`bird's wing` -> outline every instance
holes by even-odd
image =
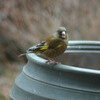
[[[43,41],[39,44],[38,44],[35,46],[31,48],[29,48],[27,52],[40,53],[49,47],[47,46],[45,41]]]
[[[55,49],[61,47],[62,45],[61,41],[57,40],[59,39],[55,39],[49,42],[50,43],[45,43],[45,45],[38,50],[42,52],[50,49]]]
[[[29,47],[28,52],[41,53],[49,49],[54,49],[58,48],[62,46],[62,44],[61,40],[57,39],[51,38],[51,42],[50,40],[48,41],[44,41],[32,48],[30,48]]]
[[[28,49],[27,51],[30,52],[35,52],[36,53],[38,51],[43,51],[47,49],[48,49],[49,45],[48,47],[48,43],[50,42],[51,39],[52,41],[53,35],[52,35],[48,37],[47,37],[45,41],[43,41],[37,45],[33,47]]]
[[[40,51],[47,48],[47,46],[45,46],[45,43],[47,42],[43,41],[41,43],[36,45],[36,46],[30,48],[24,53],[19,55],[18,57],[21,57],[27,54],[28,53],[42,53]],[[43,48],[43,49],[42,50],[42,48]]]

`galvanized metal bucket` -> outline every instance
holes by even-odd
[[[55,65],[47,63],[49,64],[46,64],[45,62],[46,60],[34,54],[27,54],[28,63],[24,66],[23,70],[19,76],[16,79],[12,89],[11,89],[9,97],[9,100],[100,100],[100,55],[100,42],[98,41],[69,41],[69,45],[68,50],[66,50],[65,54],[62,55],[55,60],[57,60],[62,62],[62,64]],[[82,59],[83,61],[83,62],[81,61]]]

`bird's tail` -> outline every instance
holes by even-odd
[[[26,53],[22,53],[24,54],[21,54],[18,56],[19,58],[26,55]]]
[[[32,51],[28,51],[24,53],[23,53],[18,56],[19,58],[23,56],[27,56],[25,55],[29,53],[35,53]]]

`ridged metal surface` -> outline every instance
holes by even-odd
[[[13,87],[10,92],[10,96],[9,100],[100,100],[100,71],[98,70],[88,69],[71,66],[67,65],[59,64],[54,66],[51,64],[46,64],[45,62],[46,60],[37,56],[38,55],[32,54],[27,54],[28,62],[24,67],[22,72],[16,79]],[[83,52],[84,53],[88,53],[90,50],[91,52],[92,53],[98,53],[100,52],[99,48],[100,44],[100,42],[95,41],[70,41],[68,50],[65,52],[75,53],[76,51],[79,53]],[[99,49],[94,49],[95,47]],[[79,51],[79,52],[77,51],[78,49]],[[86,50],[87,52],[84,51]]]
[[[65,51],[68,53],[100,53],[100,41],[69,41],[69,45],[67,50]]]

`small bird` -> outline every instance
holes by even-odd
[[[44,41],[43,41],[39,44],[34,47],[28,49],[27,52],[28,53],[34,53],[43,55],[44,57],[48,59],[46,62],[46,63],[50,62],[54,62],[54,64],[58,64],[59,62],[54,61],[53,59],[58,56],[62,54],[62,52],[63,54],[66,49],[67,49],[68,43],[68,33],[65,27],[59,27],[55,33],[50,36]],[[26,54],[26,53],[22,54],[19,56],[22,56]]]

